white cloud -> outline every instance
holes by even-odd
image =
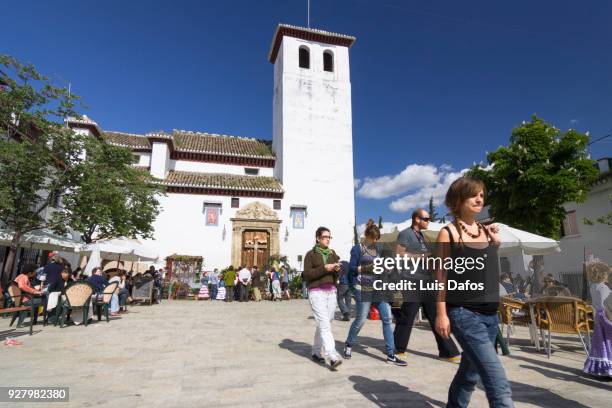
[[[358,178],[354,179],[354,189],[357,189],[361,183],[361,179],[356,179]]]
[[[574,125],[578,123],[579,121],[579,119],[574,118],[570,120],[570,124]]]
[[[401,194],[411,190],[422,188],[436,183],[440,179],[440,175],[435,165],[426,165],[410,164],[398,174],[371,178],[367,176],[357,193],[358,197],[378,199],[382,199]]]
[[[407,212],[419,207],[427,207],[430,197],[433,197],[434,204],[439,207],[439,206],[443,205],[445,195],[451,183],[464,173],[469,169],[465,169],[455,172],[444,172],[441,167],[439,172],[437,172],[438,178],[431,183],[405,196],[395,200],[390,203],[389,208],[396,212]]]

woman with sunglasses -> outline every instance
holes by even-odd
[[[316,362],[322,364],[328,361],[330,369],[334,370],[343,362],[335,348],[335,343],[331,329],[331,322],[333,321],[337,304],[336,291],[336,283],[340,268],[339,257],[329,246],[331,235],[330,230],[325,227],[319,227],[316,231],[315,237],[316,241],[315,246],[304,256],[304,275],[308,284],[309,299],[316,324],[316,328],[312,350],[312,359]]]

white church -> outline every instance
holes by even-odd
[[[353,240],[355,217],[353,174],[352,125],[349,49],[355,41],[354,37],[320,30],[279,24],[272,39],[268,59],[274,66],[273,113],[273,141],[181,130],[160,133],[134,134],[102,130],[97,123],[86,117],[66,121],[75,130],[92,134],[111,144],[131,148],[138,161],[136,165],[144,167],[166,187],[167,195],[160,199],[161,211],[154,224],[154,240],[146,243],[157,249],[162,259],[173,254],[204,257],[204,270],[243,265],[264,265],[270,255],[286,255],[291,266],[301,270],[303,255],[313,246],[315,231],[320,225],[330,228],[333,238],[331,245],[343,259],[347,259]]]

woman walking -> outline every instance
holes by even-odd
[[[308,283],[309,299],[316,324],[316,328],[312,350],[312,359],[321,364],[328,360],[330,369],[334,370],[343,362],[335,348],[335,343],[331,329],[331,324],[333,320],[337,303],[336,296],[336,287],[337,275],[340,269],[339,258],[335,252],[328,247],[332,237],[329,229],[325,227],[319,227],[315,232],[316,245],[304,256],[304,275]]]
[[[351,255],[349,267],[349,284],[352,288],[356,301],[356,317],[351,326],[344,346],[343,357],[349,360],[352,356],[352,348],[357,342],[357,337],[367,318],[371,306],[374,300],[380,300],[374,303],[380,314],[387,356],[387,362],[400,366],[407,366],[406,362],[398,358],[395,354],[395,348],[392,324],[393,320],[390,303],[374,298],[379,296],[374,294],[373,283],[374,279],[373,270],[374,259],[380,255],[380,248],[376,245],[380,237],[380,230],[371,218],[367,223],[363,242],[354,246],[351,251]]]
[[[449,388],[447,408],[467,407],[472,393],[479,379],[483,384],[490,407],[513,407],[511,388],[502,365],[496,353],[494,345],[498,330],[498,318],[497,313],[499,302],[474,302],[456,297],[446,303],[446,291],[441,291],[437,307],[436,330],[442,337],[448,338],[452,331],[463,351],[459,368]],[[499,245],[498,230],[495,226],[483,226],[475,220],[484,206],[484,186],[482,182],[468,177],[461,177],[452,183],[446,195],[445,204],[455,218],[452,224],[443,228],[440,232],[437,239],[438,244],[446,255],[453,259],[486,257],[490,249]],[[445,283],[447,274],[454,271],[438,269],[437,280]],[[470,275],[469,271],[463,275]]]

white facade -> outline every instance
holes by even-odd
[[[205,269],[222,268],[236,263],[236,248],[242,248],[242,242],[235,242],[251,221],[242,215],[253,214],[252,225],[255,231],[268,225],[274,236],[269,245],[271,255],[278,247],[278,254],[287,256],[290,265],[301,270],[299,259],[314,245],[316,228],[326,226],[331,230],[333,238],[331,245],[343,259],[347,259],[353,242],[353,228],[355,220],[353,178],[351,91],[348,48],[355,41],[352,37],[315,30],[279,25],[272,44],[270,62],[274,63],[273,123],[272,155],[261,155],[257,149],[245,153],[236,138],[216,152],[207,151],[212,146],[195,139],[206,134],[187,133],[193,145],[182,151],[172,150],[186,147],[174,144],[173,135],[165,133],[152,133],[145,136],[113,132],[115,139],[110,143],[131,147],[139,157],[135,166],[149,167],[151,175],[168,183],[171,178],[179,181],[167,195],[160,198],[161,211],[154,224],[154,239],[146,242],[157,249],[162,259],[172,254],[203,256]],[[199,192],[213,191],[214,186],[197,185],[198,180],[209,179],[210,173],[223,174],[230,181],[241,175],[239,183],[246,184],[245,177],[267,177],[259,180],[276,186],[272,190],[255,186],[245,190],[228,185],[217,194]],[[217,225],[206,225],[205,202],[221,208]],[[304,228],[294,228],[291,217],[291,209],[294,205],[305,210]],[[299,67],[299,47],[308,49],[310,57],[309,68]],[[262,204],[255,212],[242,211],[240,220],[232,221],[238,211],[255,202]],[[331,55],[332,69],[323,70],[324,52]],[[88,119],[87,123],[71,122],[73,127],[98,125]],[[207,156],[211,154],[227,158],[218,162]],[[232,198],[239,198],[239,208],[232,208]],[[225,136],[216,135],[213,144],[221,141]],[[280,202],[280,209],[270,212]],[[260,213],[269,220],[258,219]]]
[[[240,208],[231,208],[231,196],[214,196],[190,194],[169,194],[160,200],[162,211],[154,223],[155,235],[155,240],[146,243],[157,249],[162,257],[173,254],[203,256],[206,270],[214,268],[225,268],[231,264],[232,231],[232,224],[231,220],[239,209],[251,203],[258,201],[272,208],[272,199],[244,197],[240,197]],[[222,208],[217,226],[206,226],[203,205],[206,202],[220,203]]]
[[[258,171],[258,176],[266,176],[270,177],[274,176],[272,167],[263,167],[240,165],[236,165],[213,163],[208,163],[179,160],[172,160],[169,169],[172,170],[182,171],[199,172],[220,173],[241,175],[245,175],[245,168],[256,168]]]
[[[582,272],[582,265],[585,254],[587,258],[591,255],[607,263],[612,265],[612,227],[608,225],[597,222],[596,219],[605,215],[612,211],[612,174],[600,179],[592,188],[586,201],[582,203],[568,203],[564,205],[567,212],[566,227],[570,233],[560,239],[560,253],[543,257],[546,273]],[[583,219],[588,219],[592,221],[593,225],[584,224]],[[567,228],[567,222],[574,224]],[[600,165],[603,174],[604,167]]]
[[[284,36],[275,62],[274,76],[273,123],[273,148],[277,157],[274,174],[282,183],[285,190],[284,205],[280,212],[282,220],[289,220],[291,205],[308,205],[304,229],[289,229],[288,239],[281,243],[281,250],[293,263],[313,245],[315,231],[320,225],[330,228],[333,239],[331,245],[344,260],[348,258],[353,239],[353,227],[355,222],[353,174],[351,91],[348,48]],[[302,46],[310,52],[310,68],[300,68],[299,63],[299,50]],[[323,55],[325,51],[333,53],[333,72],[323,71]]]

